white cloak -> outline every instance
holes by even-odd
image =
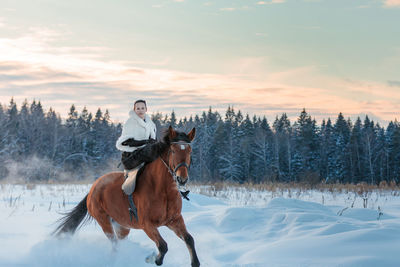
[[[149,116],[145,113],[145,121],[136,114],[134,110],[131,110],[129,113],[130,116],[124,124],[122,129],[122,133],[116,143],[116,146],[118,150],[129,152],[133,152],[135,150],[144,146],[135,147],[131,147],[122,145],[122,143],[128,139],[132,138],[137,141],[144,140],[150,139],[148,138],[156,139],[156,126]]]

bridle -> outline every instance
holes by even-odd
[[[179,181],[177,177],[178,177],[176,173],[179,168],[183,166],[187,168],[189,171],[190,166],[184,161],[180,163],[175,166],[174,170],[171,169],[170,165],[166,163],[162,157],[160,157],[162,161],[167,168],[168,172],[171,174],[179,190],[182,188],[184,188],[184,186],[181,186]],[[188,145],[189,147],[191,143],[182,141],[177,141],[175,142],[171,142],[171,144],[178,144],[184,146]],[[171,148],[169,148],[167,156],[168,162],[169,164],[169,157],[171,150]]]

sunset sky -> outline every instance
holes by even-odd
[[[281,0],[263,1],[241,0],[157,0],[84,0],[57,1],[53,0],[1,0],[0,5],[0,103],[7,106],[12,96],[20,107],[23,100],[41,100],[46,110],[52,107],[65,118],[72,103],[81,111],[85,105],[93,114],[98,108],[109,109],[113,120],[124,121],[135,99],[142,98],[148,100],[149,112],[169,113],[174,109],[178,117],[200,114],[210,106],[224,114],[229,104],[249,115],[266,115],[270,121],[285,111],[294,120],[304,108],[319,121],[323,118],[336,118],[339,112],[352,119],[367,114],[385,126],[389,120],[400,119],[400,0]]]

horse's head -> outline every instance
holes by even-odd
[[[170,125],[168,132],[168,137],[170,145],[168,154],[168,158],[169,166],[176,176],[177,181],[181,186],[185,185],[189,177],[188,170],[191,163],[191,154],[192,150],[190,144],[195,136],[195,127],[187,134],[180,132],[175,131]]]

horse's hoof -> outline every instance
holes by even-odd
[[[194,267],[199,267],[200,266],[200,262],[197,260],[193,261],[192,260],[191,266]]]
[[[147,264],[148,263],[155,264],[157,255],[156,254],[154,251],[151,255],[147,256],[145,260]]]
[[[163,263],[162,259],[159,259],[155,261],[155,264],[159,266],[163,264]]]

